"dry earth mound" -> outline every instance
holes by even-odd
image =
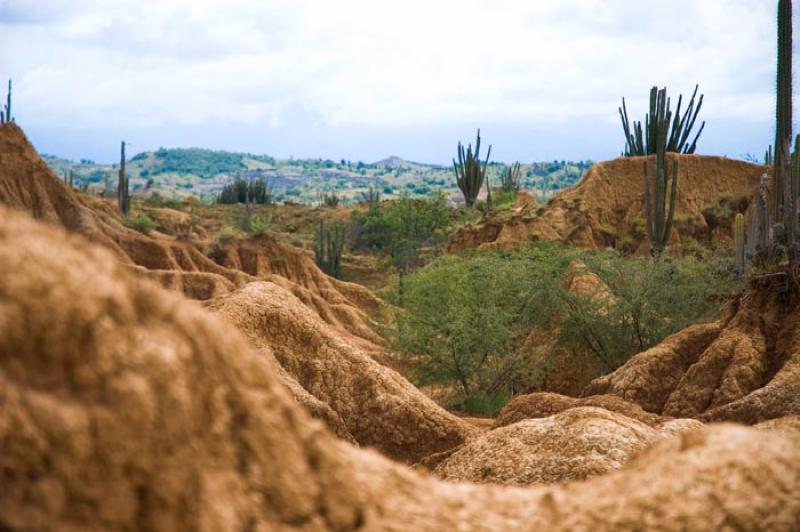
[[[583,396],[612,394],[639,405],[646,411],[676,417],[691,417],[706,421],[735,421],[750,424],[774,418],[800,414],[800,310],[794,298],[779,294],[775,288],[756,289],[747,292],[737,301],[727,317],[718,323],[692,326],[669,337],[660,344],[635,356],[611,374],[596,379],[584,391]]]
[[[244,272],[254,277],[271,281],[282,285],[320,315],[326,322],[340,327],[375,344],[381,345],[384,341],[371,327],[368,315],[382,304],[371,292],[362,286],[332,278],[322,272],[311,258],[298,249],[278,242],[267,234],[251,239],[238,241],[218,247],[209,255],[213,260],[224,267]]]
[[[652,427],[657,426],[672,419],[647,412],[638,405],[612,395],[599,395],[582,398],[577,398],[546,392],[538,392],[513,398],[499,413],[494,424],[495,428],[507,426],[523,420],[548,417],[566,410],[579,407],[595,407],[602,408],[610,412],[617,413]]]
[[[618,469],[636,453],[649,445],[659,432],[643,423],[601,408],[589,407],[570,408],[551,417],[525,420],[490,431],[467,443],[435,468],[434,473],[447,480],[521,485],[538,484],[551,484],[584,479]]]
[[[258,355],[236,330],[194,304],[134,276],[108,252],[67,234],[0,209],[0,390],[0,529],[98,530],[456,530],[704,530],[724,528],[792,530],[800,520],[800,445],[788,434],[733,426],[714,426],[654,445],[618,472],[564,486],[528,489],[443,483],[415,473],[372,452],[358,450],[332,436],[295,405],[266,357]]]
[[[512,246],[523,242],[543,240],[567,242],[591,248],[617,247],[633,251],[644,251],[648,241],[644,237],[642,175],[644,157],[630,157],[599,163],[591,167],[578,185],[555,196],[546,206],[525,208],[511,215],[491,216],[463,229],[450,240],[448,251],[457,252],[480,246]],[[702,241],[730,234],[730,216],[739,210],[746,208],[757,189],[759,177],[768,167],[726,158],[695,155],[672,155],[680,160],[679,193],[673,238],[676,242],[690,237]]]
[[[445,411],[424,395],[397,372],[374,361],[368,354],[320,319],[289,291],[275,283],[257,282],[206,303],[207,307],[243,332],[255,347],[268,351],[293,378],[310,394],[333,409],[343,421],[348,431],[360,444],[374,446],[390,457],[411,462],[415,462],[428,455],[456,447],[476,431],[471,425]]]
[[[196,299],[205,300],[230,291],[262,276],[286,286],[329,323],[340,327],[349,334],[362,339],[361,346],[375,351],[383,340],[375,333],[367,313],[377,307],[379,302],[369,291],[359,286],[329,278],[319,270],[311,259],[295,248],[279,244],[266,236],[255,242],[242,242],[226,247],[217,257],[221,264],[210,259],[191,243],[156,233],[145,235],[125,226],[115,209],[107,201],[74,192],[59,179],[37,153],[20,128],[14,123],[0,125],[0,203],[28,212],[36,218],[60,225],[112,250],[120,260],[134,268],[140,276],[154,279],[166,287]],[[160,209],[163,217],[168,209]]]
[[[201,299],[219,292],[225,287],[240,286],[253,278],[245,273],[219,266],[190,244],[162,235],[146,236],[123,225],[117,213],[104,201],[81,194],[77,194],[59,179],[37,153],[20,128],[14,123],[5,123],[0,129],[0,202],[16,209],[28,212],[35,218],[60,225],[112,250],[123,263],[142,267],[140,275],[152,277],[191,297]]]

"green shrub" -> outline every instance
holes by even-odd
[[[532,367],[532,359],[545,366],[557,349],[566,349],[576,362],[606,372],[613,371],[633,355],[655,345],[669,335],[691,324],[715,319],[723,303],[740,289],[730,259],[710,255],[678,259],[626,258],[615,252],[588,252],[549,243],[513,251],[479,251],[467,256],[442,256],[407,277],[403,310],[398,315],[392,347],[412,369],[412,377],[419,385],[436,384],[455,388],[451,402],[467,409],[466,400],[471,397],[470,408],[488,412],[494,409],[484,407],[505,396],[535,390],[548,369]],[[577,259],[585,265],[586,273],[596,275],[601,282],[596,292],[576,293],[564,285],[565,274]],[[522,348],[527,337],[538,331],[556,343],[534,346],[542,356],[532,357],[528,346]]]
[[[246,204],[237,211],[233,217],[232,225],[248,235],[255,236],[259,236],[265,233],[271,224],[272,219],[271,212],[264,215],[256,215],[251,204]]]
[[[124,225],[142,233],[148,234],[156,228],[157,224],[151,217],[145,214],[134,216],[127,216],[123,217],[123,221]]]
[[[214,246],[218,246],[226,244],[231,242],[238,237],[239,233],[235,228],[231,226],[226,224],[224,225],[214,234],[213,241]]]
[[[398,317],[394,348],[412,363],[415,379],[420,385],[431,384],[457,385],[463,399],[479,392],[490,398],[507,391],[518,370],[524,367],[526,356],[518,347],[533,327],[547,328],[552,325],[553,311],[538,312],[537,309],[556,308],[560,273],[566,268],[574,253],[561,252],[557,246],[541,246],[525,252],[477,253],[469,257],[443,256],[409,276],[406,285],[404,310]]]
[[[490,396],[480,392],[473,393],[463,398],[463,400],[452,405],[454,408],[462,410],[466,413],[476,415],[480,415],[493,417],[497,416],[502,409],[512,397],[507,391],[502,391],[497,394]]]

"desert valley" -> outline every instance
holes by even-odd
[[[777,1],[777,91],[774,99],[775,135],[762,161],[703,154],[703,93],[679,96],[654,86],[641,121],[628,101],[620,104],[622,156],[604,161],[494,162],[485,130],[466,142],[453,141],[452,167],[414,163],[393,157],[374,163],[286,159],[216,150],[178,149],[130,153],[121,141],[118,162],[103,164],[40,154],[27,135],[10,81],[0,126],[0,531],[201,530],[490,530],[800,530],[800,136],[792,133],[792,1]]]

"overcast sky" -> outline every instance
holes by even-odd
[[[484,142],[493,144],[493,160],[607,159],[618,155],[624,144],[617,112],[621,97],[626,95],[630,114],[644,117],[650,85],[667,85],[672,93],[690,93],[698,82],[706,98],[700,117],[708,121],[698,152],[740,157],[747,152],[762,154],[771,140],[773,126],[776,0],[402,0],[0,0],[0,78],[14,78],[14,116],[41,152],[107,161],[116,157],[119,140],[129,140],[131,153],[160,147],[195,146],[291,156],[373,161],[391,155],[427,162],[448,163],[458,140],[471,140],[480,126]]]

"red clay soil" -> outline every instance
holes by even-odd
[[[749,424],[780,417],[800,414],[800,308],[793,298],[773,288],[750,289],[737,301],[727,317],[718,323],[690,327],[667,338],[660,344],[635,356],[611,374],[596,379],[584,390],[583,395],[612,394],[639,405],[646,411],[676,417],[691,417],[706,421],[735,421]]]
[[[619,470],[584,481],[548,487],[521,488],[445,483],[337,439],[296,405],[267,358],[258,354],[235,328],[186,299],[136,277],[109,252],[74,235],[0,208],[0,367],[0,528],[7,530],[201,530],[596,530],[795,530],[800,518],[800,447],[795,433],[727,425],[711,426],[655,443]]]
[[[642,252],[646,251],[647,240],[644,234],[642,176],[644,157],[634,157],[611,160],[593,165],[575,188],[558,193],[545,207],[530,206],[508,216],[489,216],[455,234],[448,245],[448,251],[457,252],[476,247],[509,247],[531,241],[560,241],[591,248],[617,247]],[[695,155],[671,155],[680,160],[679,189],[673,244],[688,239],[707,241],[718,238],[730,238],[730,222],[722,211],[745,208],[757,190],[759,178],[768,168],[763,166],[726,158]]]

